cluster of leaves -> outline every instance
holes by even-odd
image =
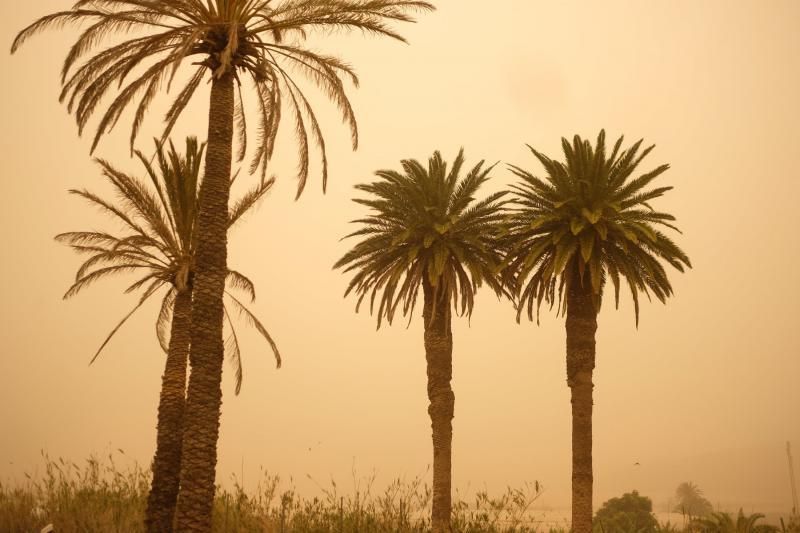
[[[412,316],[420,285],[432,286],[432,300],[450,302],[459,313],[471,315],[475,293],[484,281],[498,293],[505,292],[495,273],[502,259],[492,238],[501,219],[502,193],[493,194],[480,201],[475,201],[476,192],[488,179],[492,167],[485,168],[482,160],[462,178],[459,174],[464,163],[464,154],[462,149],[449,169],[437,150],[425,166],[416,160],[401,161],[403,172],[384,170],[376,172],[379,180],[373,183],[357,185],[356,189],[369,194],[369,198],[354,200],[372,210],[367,217],[352,221],[363,226],[346,237],[364,237],[335,264],[334,268],[344,267],[345,272],[356,271],[344,295],[354,292],[359,296],[356,311],[368,295],[372,313],[378,293],[382,291],[377,311],[379,328],[384,317],[391,323],[400,303],[404,315]]]
[[[247,131],[241,85],[248,82],[257,102],[258,137],[250,171],[260,169],[263,181],[267,165],[273,153],[282,115],[287,113],[293,123],[300,151],[298,196],[302,193],[309,171],[309,140],[319,147],[322,163],[323,189],[326,183],[327,161],[321,128],[301,84],[292,73],[298,72],[311,81],[336,105],[350,129],[353,147],[358,147],[358,134],[354,114],[344,90],[344,79],[358,85],[358,78],[349,66],[337,58],[312,52],[299,44],[313,29],[350,28],[405,41],[388,23],[395,21],[413,21],[409,11],[434,9],[431,3],[413,0],[293,0],[276,3],[271,0],[232,1],[134,0],[77,0],[71,9],[43,17],[19,32],[12,45],[12,54],[33,35],[53,27],[87,25],[68,53],[62,68],[62,90],[60,98],[75,115],[79,132],[83,131],[105,97],[117,93],[98,122],[92,148],[96,147],[101,137],[115,126],[127,108],[136,108],[130,139],[131,151],[148,109],[165,85],[168,92],[180,69],[191,57],[194,68],[184,87],[174,98],[166,115],[163,142],[205,78],[232,75],[238,82],[235,103],[236,125],[240,139],[237,160],[243,161],[247,147]],[[135,32],[136,36],[97,50],[107,37]]]
[[[758,524],[759,520],[763,519],[765,515],[758,513],[747,515],[740,509],[735,519],[730,513],[722,512],[713,512],[707,517],[693,519],[687,529],[692,533],[777,533],[781,530],[776,526],[764,524]]]
[[[681,272],[690,265],[689,257],[657,227],[662,226],[679,231],[672,223],[675,219],[672,215],[655,210],[649,203],[671,189],[667,186],[648,189],[653,180],[670,167],[665,164],[630,180],[640,162],[655,147],[651,146],[639,152],[642,140],[621,151],[623,136],[617,140],[610,154],[606,153],[605,132],[601,131],[594,146],[576,135],[572,143],[562,138],[565,162],[556,161],[529,147],[547,173],[544,180],[513,164],[510,169],[523,181],[513,187],[515,199],[505,240],[509,253],[506,261],[519,283],[518,320],[526,307],[529,319],[533,319],[534,306],[538,310],[543,302],[559,303],[559,311],[566,314],[567,299],[562,297],[572,284],[589,285],[598,310],[607,276],[612,281],[617,305],[622,280],[628,285],[633,299],[637,324],[639,315],[639,294],[653,295],[662,302],[673,292],[661,259]]]
[[[185,152],[180,153],[170,141],[168,146],[156,141],[155,165],[140,151],[135,152],[146,171],[147,179],[143,180],[118,170],[105,160],[97,159],[103,175],[113,187],[117,201],[107,200],[85,189],[69,191],[111,216],[123,229],[115,233],[103,231],[77,231],[59,234],[55,238],[86,258],[76,272],[75,281],[63,297],[74,296],[97,281],[119,274],[128,273],[136,274],[137,278],[124,292],[141,292],[138,302],[109,333],[93,357],[92,363],[126,321],[153,296],[162,291],[161,307],[156,322],[156,333],[163,350],[168,351],[171,317],[176,296],[179,291],[191,290],[198,233],[196,223],[198,213],[202,158],[205,146],[190,136],[186,141]],[[232,290],[237,289],[245,294],[252,304],[255,300],[255,287],[251,280],[236,270],[229,270],[226,282],[224,313],[229,330],[226,351],[235,369],[236,393],[240,392],[243,376],[240,346],[230,311],[234,310],[269,343],[279,367],[282,361],[277,346],[265,327]],[[229,213],[229,229],[271,189],[275,180],[267,180],[257,184],[234,203]]]
[[[547,173],[543,179],[515,165],[509,167],[522,181],[512,187],[507,199],[504,191],[476,200],[478,188],[486,182],[493,167],[483,168],[483,160],[462,179],[457,176],[465,159],[460,151],[450,170],[437,151],[425,166],[414,160],[402,160],[402,172],[389,170],[377,171],[378,181],[355,187],[370,196],[354,200],[370,209],[369,216],[353,221],[361,226],[347,237],[363,238],[333,266],[355,272],[345,294],[355,292],[359,298],[356,308],[369,296],[371,313],[377,300],[378,327],[384,317],[391,323],[398,307],[404,315],[413,313],[419,286],[428,283],[433,289],[434,300],[440,294],[459,314],[471,314],[476,289],[485,282],[498,293],[513,297],[519,318],[526,308],[530,320],[543,302],[559,303],[559,311],[566,313],[565,291],[575,284],[589,287],[598,311],[607,277],[611,280],[618,306],[621,283],[626,283],[632,295],[637,323],[639,315],[639,295],[654,296],[663,303],[673,290],[662,261],[681,271],[691,266],[687,256],[659,227],[676,230],[673,215],[655,210],[650,203],[672,187],[649,187],[669,166],[663,165],[633,178],[635,170],[653,146],[640,151],[642,140],[623,150],[621,136],[607,155],[604,130],[600,132],[595,146],[575,135],[573,142],[562,139],[565,162],[555,161],[530,148]]]

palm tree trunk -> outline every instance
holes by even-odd
[[[190,343],[192,293],[190,289],[177,292],[174,304],[170,339],[158,410],[157,443],[152,469],[153,475],[145,517],[145,525],[147,533],[171,533],[179,488],[186,386],[187,360]]]
[[[423,281],[424,303],[424,341],[426,353],[429,406],[428,411],[432,422],[433,460],[433,494],[431,523],[433,533],[448,533],[452,530],[450,524],[451,512],[451,465],[452,443],[452,420],[454,416],[454,394],[451,387],[452,371],[452,346],[451,315],[448,301],[439,294],[434,297],[434,289],[425,277]]]
[[[182,532],[211,532],[221,401],[221,380],[223,357],[223,296],[227,267],[227,237],[233,126],[234,95],[233,76],[228,73],[213,79],[211,88],[207,150],[204,175],[199,194],[199,209],[197,225],[198,237],[196,256],[190,356],[191,372],[188,386],[180,490],[176,516],[176,530]]]
[[[591,290],[591,282],[587,277],[582,285],[577,274],[567,293],[567,312],[566,325],[567,347],[567,381],[571,391],[572,417],[572,533],[591,533],[593,509],[592,430],[593,386],[592,377],[595,364],[595,334],[597,327],[597,312],[594,306]]]

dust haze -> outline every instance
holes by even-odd
[[[790,1],[576,2],[445,0],[423,22],[403,29],[411,47],[385,40],[331,35],[325,47],[354,65],[362,80],[360,89],[348,88],[360,126],[362,146],[352,154],[348,134],[328,105],[319,107],[328,142],[330,176],[325,196],[314,167],[305,197],[294,202],[296,160],[290,146],[272,165],[278,185],[231,237],[229,264],[249,274],[260,291],[254,309],[279,343],[285,364],[276,371],[270,351],[252,331],[241,330],[245,385],[236,398],[230,366],[224,368],[218,481],[226,484],[234,473],[252,487],[262,467],[311,495],[332,478],[343,486],[374,471],[378,488],[395,478],[425,475],[431,459],[421,321],[375,329],[375,320],[342,297],[348,278],[330,268],[350,244],[339,240],[363,210],[352,202],[354,184],[368,181],[377,168],[396,168],[401,158],[425,158],[437,148],[450,160],[463,145],[468,163],[500,161],[487,188],[501,189],[513,181],[503,162],[539,170],[524,143],[557,158],[562,136],[624,135],[658,145],[645,162],[672,165],[661,181],[676,188],[659,204],[677,217],[694,269],[673,279],[676,296],[666,304],[644,302],[638,330],[630,302],[623,298],[618,312],[608,300],[599,317],[594,421],[595,505],[633,489],[652,498],[656,512],[667,508],[679,482],[695,481],[715,505],[768,512],[792,507],[784,443],[791,440],[800,451],[800,331],[798,325],[800,189],[795,160],[800,101],[800,3]],[[145,309],[123,329],[93,366],[86,364],[106,334],[135,302],[114,282],[106,282],[70,301],[61,301],[79,260],[52,237],[63,231],[104,226],[105,219],[65,193],[75,187],[103,190],[98,170],[88,156],[90,139],[77,137],[73,120],[58,102],[57,77],[70,32],[51,32],[14,56],[0,54],[3,117],[0,237],[3,241],[0,376],[0,479],[17,480],[41,467],[40,450],[75,460],[123,447],[125,460],[148,465],[155,445],[155,417],[163,358],[154,333],[154,307]],[[570,404],[566,382],[563,320],[543,311],[541,324],[517,323],[511,305],[482,290],[471,321],[454,320],[454,394],[453,486],[463,495],[485,487],[494,492],[538,479],[547,489],[536,505],[566,507],[570,492]],[[62,0],[17,3],[0,21],[0,41],[10,43],[14,33],[34,18],[66,6]],[[120,127],[98,147],[98,155],[135,174],[141,167],[128,156],[126,128]],[[206,130],[203,103],[181,120],[173,138]],[[162,112],[156,107],[139,139],[156,134]]]

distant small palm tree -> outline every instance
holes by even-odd
[[[427,365],[429,409],[432,425],[433,457],[433,485],[432,524],[434,533],[450,531],[452,422],[455,398],[451,387],[452,359],[451,303],[456,313],[471,315],[476,291],[484,281],[500,295],[504,289],[494,271],[502,261],[493,237],[499,219],[502,193],[493,194],[478,202],[474,196],[489,177],[490,168],[484,169],[482,160],[462,179],[459,175],[465,159],[462,149],[449,171],[438,151],[430,158],[427,168],[415,160],[402,160],[403,173],[391,170],[377,171],[378,181],[355,186],[369,197],[353,200],[371,209],[370,215],[353,222],[363,226],[346,237],[364,237],[333,266],[354,274],[344,296],[354,291],[358,296],[356,311],[368,295],[372,314],[377,299],[377,323],[379,328],[384,317],[391,323],[398,308],[411,319],[420,287],[423,293],[424,341]]]
[[[703,492],[694,482],[683,482],[676,488],[676,497],[678,501],[673,510],[689,517],[704,517],[711,514],[713,510],[713,505],[703,496]]]
[[[709,517],[696,518],[690,522],[688,530],[695,533],[776,533],[780,530],[775,526],[764,524],[756,524],[759,520],[764,518],[764,514],[755,513],[748,516],[744,514],[740,508],[735,523],[731,514],[723,512],[712,512]]]
[[[622,138],[617,141],[610,156],[605,151],[605,133],[601,131],[595,148],[576,135],[572,144],[562,138],[565,163],[557,162],[530,148],[545,169],[546,177],[541,179],[517,166],[510,167],[523,182],[513,187],[516,196],[509,217],[505,246],[509,250],[506,261],[507,269],[516,280],[515,287],[518,293],[517,320],[526,309],[529,319],[533,320],[533,308],[539,309],[543,301],[553,305],[558,301],[558,310],[566,316],[567,380],[572,396],[572,525],[574,533],[589,533],[592,528],[592,376],[595,365],[595,337],[597,318],[607,277],[612,280],[618,305],[620,283],[625,281],[631,290],[637,325],[639,316],[639,293],[652,294],[662,302],[673,292],[661,259],[681,271],[690,266],[689,257],[656,227],[661,226],[677,229],[670,223],[675,217],[652,209],[650,202],[672,188],[664,187],[647,190],[647,186],[669,167],[664,165],[629,181],[640,162],[654,147],[649,147],[639,154],[640,141],[620,153]]]
[[[158,410],[157,446],[153,462],[153,477],[145,521],[150,530],[171,531],[179,484],[184,416],[187,364],[189,349],[195,254],[197,239],[197,209],[200,169],[204,148],[193,138],[188,138],[184,155],[179,154],[171,142],[168,152],[157,142],[156,154],[158,161],[157,169],[138,151],[138,156],[144,165],[152,185],[117,170],[106,161],[98,160],[104,175],[114,187],[118,200],[110,202],[86,190],[71,190],[110,215],[125,228],[121,235],[103,232],[71,232],[58,235],[56,239],[69,245],[78,252],[89,256],[78,270],[75,281],[64,297],[72,297],[99,279],[124,273],[140,272],[140,277],[125,292],[142,291],[139,301],[108,335],[94,356],[93,362],[118,330],[145,302],[165,288],[156,325],[158,339],[167,356]],[[280,367],[280,355],[274,342],[265,328],[240,300],[226,290],[230,307],[235,309],[264,336],[270,345]],[[230,215],[230,224],[234,223],[269,190],[273,182],[268,181],[254,188],[236,204]],[[230,357],[236,369],[236,394],[241,389],[242,369],[238,338],[226,307],[225,315],[231,329],[227,345]],[[227,277],[228,287],[243,290],[254,301],[255,291],[252,282],[240,273],[230,270]]]

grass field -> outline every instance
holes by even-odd
[[[248,493],[235,481],[231,489],[218,487],[214,511],[213,533],[385,533],[424,533],[430,531],[428,519],[431,496],[430,488],[419,479],[408,482],[398,480],[377,491],[369,479],[354,494],[342,495],[334,482],[327,488],[322,488],[322,497],[300,498],[293,489],[282,489],[279,477],[264,474],[256,489]],[[25,482],[12,485],[0,483],[0,533],[36,533],[51,523],[56,533],[135,533],[143,531],[142,521],[150,482],[148,470],[135,466],[124,471],[116,465],[112,454],[102,458],[91,457],[82,465],[60,459],[54,460],[43,454],[44,472],[37,476],[26,476]],[[568,525],[544,521],[531,508],[541,492],[537,483],[518,489],[508,488],[505,493],[493,497],[481,491],[470,501],[455,499],[453,525],[457,533],[493,533],[510,532],[566,533]],[[678,532],[684,529],[673,524],[661,524],[661,532]]]

